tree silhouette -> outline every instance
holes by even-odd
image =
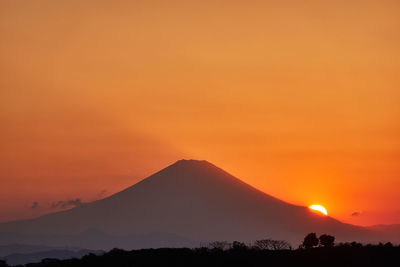
[[[335,237],[330,235],[329,235],[324,234],[319,237],[319,242],[321,246],[326,247],[333,247],[334,245]]]
[[[392,248],[393,246],[394,245],[390,242],[388,242],[383,245],[386,247]]]
[[[308,249],[317,246],[319,243],[319,239],[317,237],[316,233],[309,233],[304,239],[302,244],[304,248]]]

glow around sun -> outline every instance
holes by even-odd
[[[320,205],[312,205],[308,207],[310,208],[309,209],[320,212],[327,216],[328,214],[327,210],[324,207]]]

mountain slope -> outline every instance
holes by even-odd
[[[311,212],[306,208],[289,204],[268,195],[248,185],[215,166],[205,161],[181,160],[144,180],[108,198],[90,203],[70,210],[47,215],[34,219],[0,224],[0,232],[17,233],[21,235],[75,235],[90,229],[95,229],[114,235],[134,235],[152,233],[169,233],[193,240],[201,241],[214,240],[240,240],[247,241],[268,237],[297,242],[308,232],[327,233],[333,234],[340,240],[346,240],[373,241],[387,238],[374,231],[363,228],[342,223],[332,218],[318,215]]]

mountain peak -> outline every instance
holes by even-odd
[[[214,165],[209,162],[205,160],[188,159],[183,159],[176,161],[173,165],[183,165],[181,164],[188,165]]]
[[[168,176],[172,175],[173,176],[178,176],[187,178],[192,177],[192,178],[202,176],[210,176],[208,175],[217,176],[221,176],[219,175],[225,176],[230,175],[224,171],[213,164],[205,160],[182,159],[177,161],[171,165],[160,171],[159,174],[163,174]]]

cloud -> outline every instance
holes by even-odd
[[[39,207],[39,204],[36,200],[35,203],[34,201],[30,207],[31,209],[35,209]]]
[[[356,217],[361,215],[361,212],[354,212],[350,215],[353,217]]]
[[[55,209],[59,208],[63,209],[73,207],[77,207],[82,205],[83,203],[80,198],[75,198],[77,199],[66,200],[62,200],[55,202],[52,203],[51,208]]]

